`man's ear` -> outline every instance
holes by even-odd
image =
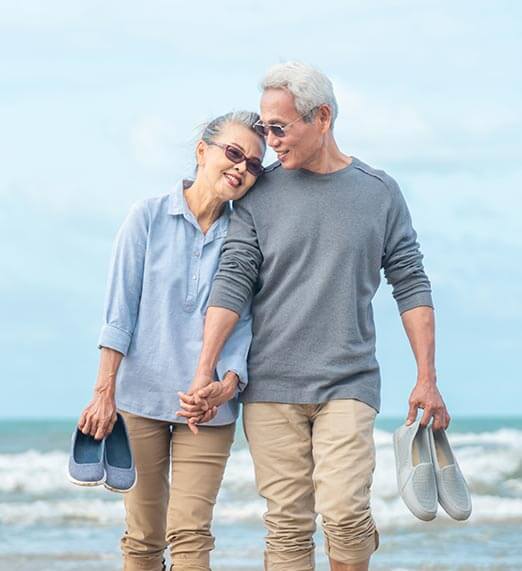
[[[330,106],[326,104],[321,104],[318,109],[316,116],[320,126],[322,134],[324,134],[330,129],[332,120],[332,112]]]

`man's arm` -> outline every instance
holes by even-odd
[[[450,418],[443,400],[436,386],[434,316],[430,282],[424,270],[422,262],[423,257],[417,239],[417,235],[413,227],[410,214],[403,196],[396,182],[390,178],[387,182],[391,197],[391,201],[387,223],[382,264],[386,278],[393,288],[393,294],[401,314],[402,321],[417,362],[417,381],[410,395],[407,424],[414,423],[419,408],[425,409],[420,423],[425,427],[433,416],[433,429],[447,428]]]
[[[233,311],[218,307],[210,307],[206,314],[202,349],[196,371],[189,389],[186,393],[178,392],[181,410],[177,411],[177,416],[187,417],[187,425],[194,434],[198,433],[197,425],[212,420],[217,414],[217,406],[209,397],[218,397],[221,404],[234,397],[240,379],[234,372],[228,372],[221,382],[214,382],[214,373],[222,348],[233,330],[240,316]],[[198,393],[207,387],[212,388],[212,393],[206,394],[203,399]],[[218,389],[219,395],[215,394]]]
[[[201,402],[197,392],[214,381],[214,375],[221,351],[239,319],[243,309],[252,298],[262,259],[262,255],[258,242],[256,229],[250,212],[244,203],[247,196],[235,203],[228,231],[223,247],[219,267],[214,280],[206,314],[202,349],[194,378],[186,395],[180,395],[180,403],[185,412],[202,413],[208,408],[209,402]],[[239,380],[236,374],[230,373],[227,377],[228,389],[234,384],[231,396],[234,396]],[[197,432],[196,423],[203,421],[196,416],[188,420],[192,431]],[[205,420],[209,420],[208,413]]]
[[[406,424],[410,425],[416,420],[419,407],[423,409],[424,413],[420,424],[426,427],[433,416],[433,430],[449,427],[450,418],[442,397],[436,385],[435,352],[435,337],[434,312],[431,307],[419,306],[404,312],[401,316],[403,325],[414,353],[417,365],[417,382],[409,397],[409,410]]]
[[[235,311],[221,307],[209,307],[206,313],[202,349],[189,394],[205,386],[214,380],[214,373],[222,350],[227,340],[231,334],[240,317]]]

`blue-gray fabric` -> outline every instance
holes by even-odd
[[[76,427],[72,435],[71,448],[69,458],[68,469],[70,477],[79,482],[88,483],[98,483],[103,481],[105,475],[104,464],[104,458],[105,440],[96,440],[90,436],[85,435]]]
[[[319,174],[304,170],[286,170],[278,166],[261,178],[250,192],[236,203],[208,306],[224,307],[239,313],[252,300],[253,337],[248,360],[249,383],[240,398],[245,402],[321,403],[334,399],[356,398],[379,410],[380,404],[380,371],[375,355],[375,330],[371,302],[378,288],[383,269],[401,313],[418,306],[433,306],[430,283],[423,269],[422,257],[405,200],[396,182],[384,172],[372,168],[355,158],[347,167],[330,174]]]
[[[116,403],[119,409],[150,418],[184,423],[185,419],[174,415],[179,408],[177,391],[186,391],[190,386],[202,346],[204,318],[213,277],[217,269],[220,252],[229,224],[231,208],[229,204],[207,233],[203,234],[185,199],[183,189],[191,183],[180,181],[173,193],[141,201],[134,205],[116,237],[109,275],[104,314],[104,322],[99,339],[99,346],[111,348],[124,354],[117,376]],[[251,318],[249,308],[246,304],[241,318],[224,348],[216,369],[217,377],[222,378],[228,370],[235,371],[240,378],[240,391],[248,382],[246,362],[251,338]],[[236,397],[218,409],[217,415],[208,425],[229,424],[237,418],[239,402]]]

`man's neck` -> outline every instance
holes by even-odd
[[[343,169],[352,163],[352,157],[341,152],[331,132],[326,137],[325,143],[320,149],[307,163],[303,164],[301,168],[318,174],[323,174],[332,173]]]

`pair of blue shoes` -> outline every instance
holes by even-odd
[[[71,482],[80,486],[92,486],[103,485],[111,491],[124,493],[129,491],[135,486],[137,478],[134,460],[126,427],[122,416],[117,412],[117,420],[111,433],[104,440],[97,440],[90,435],[83,434],[77,426],[73,434],[71,450],[69,460],[68,475]]]

